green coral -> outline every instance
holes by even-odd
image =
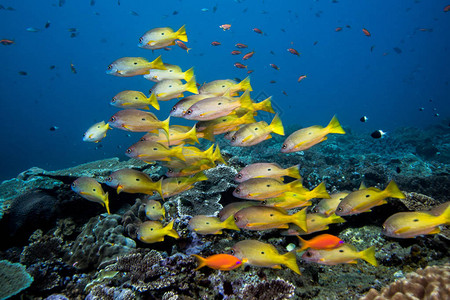
[[[30,276],[26,271],[25,266],[19,263],[12,263],[6,260],[2,260],[0,263],[0,282],[2,283],[0,286],[0,300],[6,299],[12,296],[17,294],[21,291],[29,287],[33,281],[33,277]]]

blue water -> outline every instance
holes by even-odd
[[[450,114],[449,95],[450,68],[449,51],[450,12],[442,12],[448,1],[318,1],[151,1],[145,0],[97,1],[92,7],[89,0],[69,0],[60,8],[57,1],[23,1],[1,0],[0,5],[14,7],[16,11],[0,10],[0,39],[13,39],[16,44],[8,46],[0,45],[2,136],[0,179],[7,179],[32,166],[52,170],[113,156],[124,158],[123,152],[143,134],[111,130],[100,145],[82,142],[82,133],[95,122],[106,121],[118,110],[108,104],[114,95],[125,89],[140,90],[146,93],[153,83],[140,77],[120,78],[104,74],[107,66],[113,61],[123,56],[143,56],[151,60],[161,54],[164,62],[180,65],[184,70],[194,65],[198,83],[219,79],[247,77],[246,71],[233,67],[234,62],[244,62],[255,72],[251,74],[254,99],[259,95],[271,95],[285,125],[295,124],[299,126],[326,125],[335,113],[343,126],[357,132],[370,134],[375,129],[390,131],[403,126],[424,127],[445,122],[447,127]],[[186,23],[190,50],[189,54],[174,45],[171,51],[154,51],[137,48],[138,38],[150,28],[170,26],[175,29]],[[237,42],[249,44],[248,51],[255,50],[255,55],[247,61],[230,54]],[[161,103],[161,110],[155,114],[165,120],[171,107],[176,103],[176,99]],[[227,23],[232,24],[231,30],[223,32],[218,26]],[[68,28],[78,28],[79,35],[72,39]],[[194,124],[173,117],[171,124]],[[302,54],[298,57],[287,52],[291,46]],[[362,124],[358,119],[365,114],[370,121]],[[365,37],[361,28],[367,28],[373,36]],[[297,77],[307,74],[307,79],[298,84]],[[27,32],[26,27],[40,28],[39,32]],[[214,48],[209,44],[217,40],[223,44]],[[278,71],[270,67],[271,62],[281,67]],[[260,28],[264,35],[253,32],[254,27]],[[71,61],[78,73],[71,73]],[[48,129],[53,126],[60,127],[55,132]],[[19,71],[27,72],[27,76],[19,75]],[[43,27],[50,20],[49,29]],[[344,27],[337,33],[335,27]],[[419,31],[421,27],[432,31]],[[394,47],[402,50],[399,55]],[[131,15],[134,10],[139,16]]]

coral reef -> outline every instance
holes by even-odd
[[[0,299],[5,299],[17,294],[23,290],[29,287],[33,281],[33,277],[28,274],[24,266],[18,263],[12,263],[5,260],[0,260],[0,282],[2,283],[0,286]]]
[[[407,274],[406,278],[398,280],[383,289],[379,292],[374,289],[372,289],[363,297],[359,299],[364,300],[405,299],[428,299],[433,300],[450,299],[450,263],[442,266],[429,266],[424,269],[419,269],[415,272]]]
[[[260,282],[255,285],[253,284],[246,284],[242,290],[240,294],[242,299],[256,300],[282,300],[292,298],[294,295],[295,286],[291,283],[280,278],[278,278],[273,280]]]

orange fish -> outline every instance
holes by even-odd
[[[450,10],[450,5],[446,5],[448,6],[444,7],[443,11],[445,12],[449,12]]]
[[[317,250],[332,249],[336,248],[340,246],[345,242],[341,240],[341,239],[335,236],[328,234],[324,234],[317,236],[309,240],[305,240],[301,238],[298,235],[301,245],[300,249],[297,250],[297,252],[300,252],[308,248],[314,249]]]
[[[260,29],[256,28],[253,28],[253,31],[259,34],[262,34],[263,33]]]
[[[241,48],[248,48],[248,46],[244,44],[240,43],[235,44],[235,47],[243,49]]]
[[[278,65],[273,64],[270,64],[271,67],[277,70],[281,69],[277,66]]]
[[[181,49],[186,50],[187,54],[189,51],[190,50],[192,49],[190,48],[188,48],[182,41],[178,40],[175,41],[175,42]]]
[[[237,62],[233,65],[237,68],[243,69],[248,67],[247,66]]]
[[[243,60],[246,60],[250,58],[254,55],[255,52],[253,51],[251,52],[250,52],[246,54],[243,56]]]
[[[254,72],[254,70],[249,70],[248,69],[247,74],[250,74]]]
[[[235,50],[230,53],[233,55],[237,55],[241,54],[241,51],[237,50]]]
[[[217,270],[227,271],[232,270],[241,266],[242,265],[242,261],[236,257],[232,255],[228,254],[217,254],[204,258],[198,255],[193,255],[198,261],[198,265],[195,271],[205,266]]]
[[[367,29],[363,28],[362,30],[364,34],[368,37],[372,36],[371,35],[371,34]]]
[[[343,28],[342,27],[338,27],[334,30],[337,32],[341,31]]]
[[[306,75],[302,75],[298,78],[298,82],[300,82],[307,77]]]
[[[222,24],[224,25],[220,25],[219,28],[223,29],[225,31],[230,29],[231,28],[231,24]]]
[[[211,42],[212,47],[213,46],[217,46],[222,44],[221,43],[217,41],[215,41]]]
[[[296,50],[292,48],[288,48],[287,51],[295,55],[299,56],[300,55],[297,50]]]
[[[12,40],[4,39],[3,39],[1,41],[0,39],[0,43],[3,45],[11,45],[16,43]]]

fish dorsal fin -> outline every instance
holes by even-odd
[[[359,190],[366,189],[366,187],[363,181],[362,181],[360,185]]]

